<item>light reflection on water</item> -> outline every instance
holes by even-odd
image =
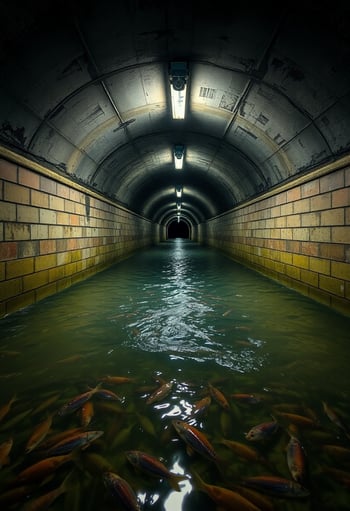
[[[239,352],[220,342],[220,337],[224,336],[215,322],[208,321],[208,317],[215,315],[215,302],[211,304],[205,292],[213,286],[206,274],[198,275],[193,267],[193,263],[180,239],[178,239],[169,261],[161,270],[159,281],[151,283],[146,282],[138,293],[144,298],[138,301],[138,309],[137,318],[125,327],[132,332],[128,339],[124,341],[124,347],[153,352],[167,352],[173,361],[178,357],[183,360],[187,358],[197,362],[213,361],[219,365],[241,372],[255,370],[263,364],[267,355],[259,356],[254,350],[244,349]],[[125,313],[131,312],[133,305],[122,307]],[[262,345],[264,341],[257,341],[251,340],[251,344]]]
[[[275,406],[298,407],[314,412],[323,428],[317,432],[302,430],[316,487],[321,489],[307,502],[276,501],[276,511],[337,511],[346,509],[347,494],[343,487],[323,474],[323,469],[337,464],[321,453],[324,442],[350,445],[322,412],[322,399],[332,403],[350,425],[349,320],[233,262],[214,250],[183,240],[174,240],[139,253],[104,272],[61,293],[0,321],[1,340],[0,355],[0,407],[17,396],[8,420],[0,424],[0,444],[11,430],[16,440],[12,454],[13,464],[0,471],[0,500],[5,482],[16,473],[16,468],[28,462],[24,454],[24,446],[39,419],[44,419],[46,415],[33,415],[33,410],[52,397],[58,399],[48,410],[61,406],[69,399],[96,386],[102,377],[109,375],[130,376],[134,382],[119,387],[107,384],[107,388],[116,392],[122,399],[116,404],[94,400],[95,412],[91,428],[104,430],[104,436],[86,452],[102,456],[137,490],[145,511],[190,511],[216,509],[209,499],[193,489],[190,473],[193,466],[208,483],[225,485],[216,469],[198,456],[190,457],[170,424],[174,418],[184,420],[204,432],[229,464],[229,475],[234,482],[240,475],[257,475],[262,472],[254,464],[231,457],[220,442],[224,437],[244,442],[244,433],[252,426],[271,419]],[[151,480],[134,473],[126,464],[123,450],[140,449],[164,459],[171,471],[189,474],[189,479],[181,484],[181,492],[175,492],[163,481]],[[83,456],[78,479],[83,476],[74,511],[92,510],[109,511],[113,508],[94,469],[89,473],[87,460]],[[214,401],[203,415],[193,416],[194,404],[206,395],[209,381],[219,387],[230,400],[230,413],[224,412]],[[285,457],[287,436],[282,433],[275,445],[260,448],[270,459],[277,473],[288,476]],[[158,403],[147,405],[146,398],[163,380],[174,383],[171,393]],[[54,432],[79,426],[79,414],[65,418],[54,417]],[[232,395],[250,392],[261,397],[261,404],[253,406],[234,401]],[[58,511],[73,510],[61,498],[53,508]],[[348,461],[342,468],[350,472]],[[44,491],[38,484],[37,493]]]

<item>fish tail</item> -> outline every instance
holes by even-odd
[[[192,482],[194,483],[194,487],[198,490],[203,491],[205,491],[205,483],[197,472],[192,468],[191,470]]]
[[[181,491],[180,484],[179,486],[179,482],[186,480],[188,480],[188,476],[186,475],[173,475],[169,478],[169,482],[171,486],[174,491]]]

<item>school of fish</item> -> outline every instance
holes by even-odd
[[[320,398],[318,410],[297,401],[293,393],[274,391],[272,387],[253,392],[244,388],[230,391],[230,382],[182,382],[158,375],[145,382],[133,376],[103,375],[92,386],[87,385],[78,392],[60,392],[51,388],[46,397],[32,403],[25,403],[19,393],[10,396],[0,407],[0,509],[26,511],[41,511],[64,499],[64,509],[79,511],[85,508],[87,502],[97,502],[91,509],[108,510],[113,508],[134,511],[149,509],[154,495],[167,496],[171,491],[180,492],[186,483],[191,483],[191,493],[200,493],[214,510],[271,511],[288,510],[290,503],[302,502],[305,510],[322,509],[323,502],[315,488],[325,482],[332,488],[350,489],[350,432],[345,411]],[[182,460],[182,471],[173,468],[174,458]],[[164,409],[177,411],[164,414]]]

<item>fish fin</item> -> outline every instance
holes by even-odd
[[[188,480],[188,476],[184,475],[171,475],[171,477],[169,479],[169,483],[174,491],[181,491],[181,489],[179,485],[179,482],[186,480]]]

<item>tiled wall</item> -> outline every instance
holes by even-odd
[[[0,158],[0,317],[57,292],[129,255],[136,250],[151,244],[156,239],[156,227],[146,220],[102,198],[79,185],[73,185],[70,181],[36,165],[32,168]]]
[[[264,197],[237,208],[226,214],[211,220],[204,228],[206,242],[224,251],[237,260],[333,308],[346,315],[350,315],[350,158],[346,157],[336,163],[315,171],[307,176],[300,178],[295,182],[268,193]]]

